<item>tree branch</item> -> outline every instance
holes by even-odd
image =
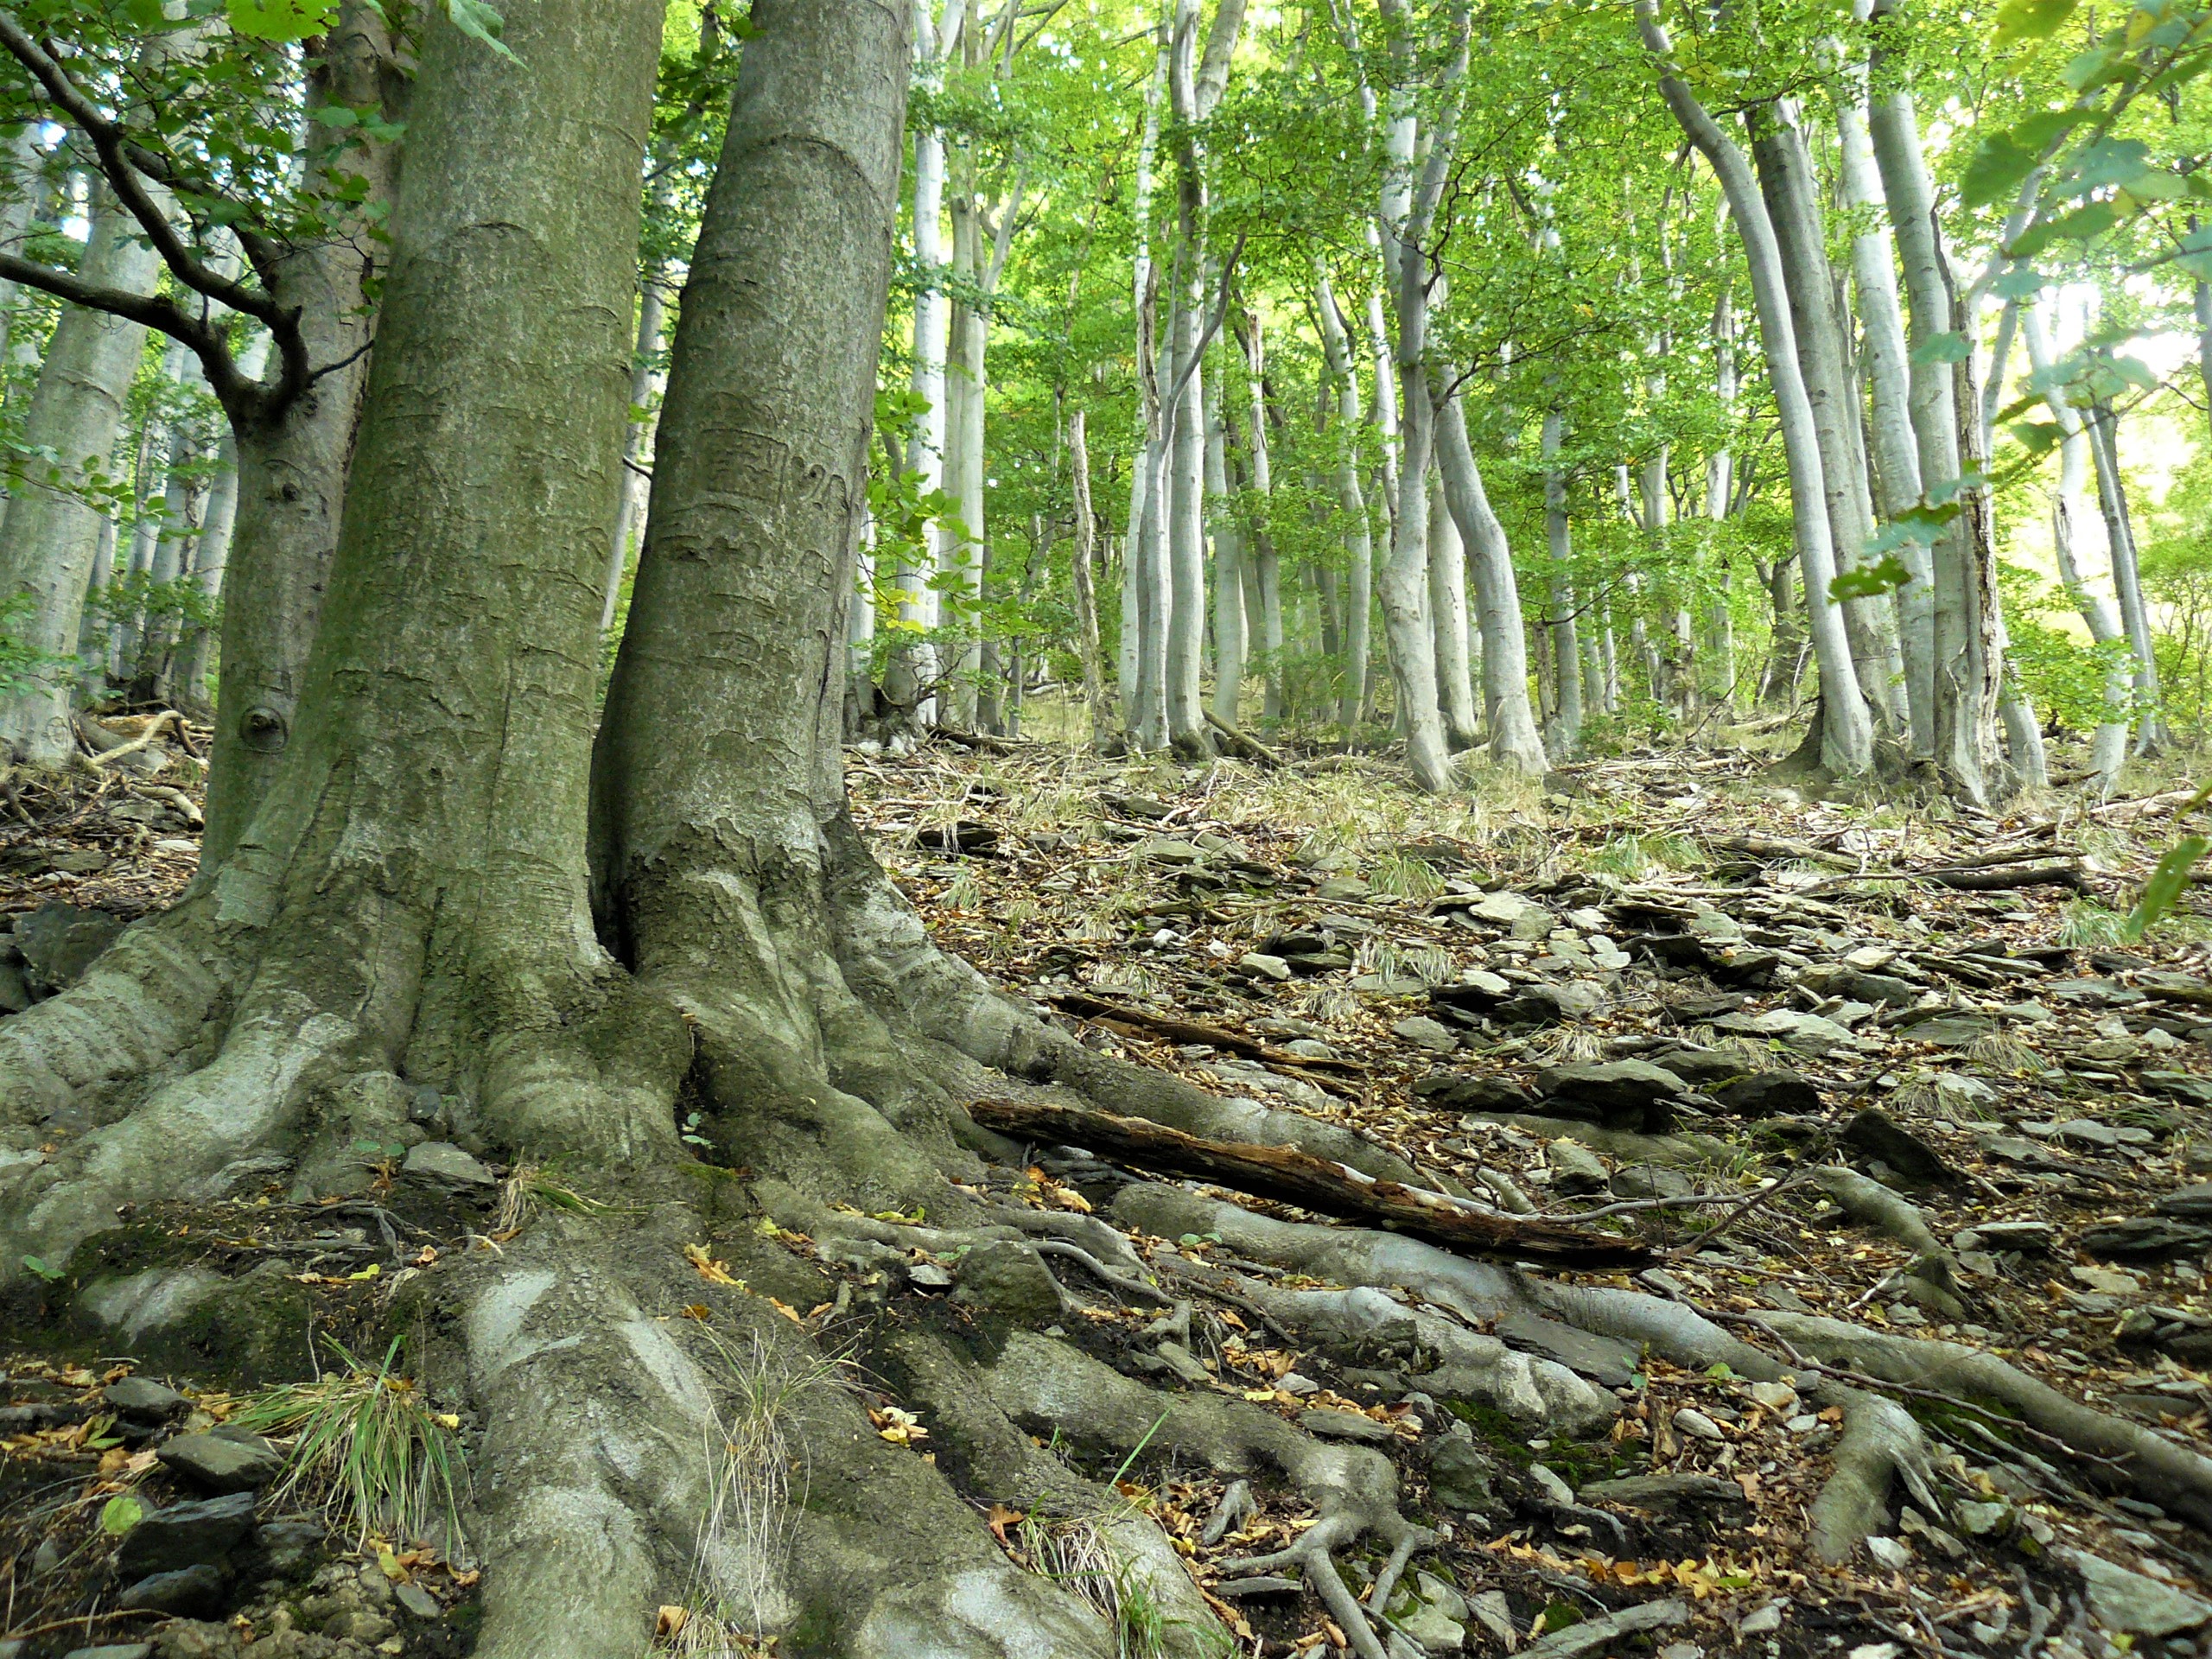
[[[266,289],[245,285],[212,269],[187,245],[147,186],[149,178],[168,188],[177,177],[168,162],[130,143],[122,124],[108,118],[10,11],[0,8],[0,45],[30,73],[55,109],[90,139],[103,177],[178,281],[209,300],[252,319],[268,329],[281,357],[282,372],[275,388],[264,388],[239,374],[220,332],[172,303],[139,315],[136,297],[81,284],[73,295],[55,285],[64,274],[10,259],[9,274],[29,286],[161,329],[190,346],[201,360],[213,389],[235,422],[265,416],[301,396],[312,378],[296,311],[284,308]],[[272,245],[254,232],[232,231],[258,272],[265,272]],[[121,309],[112,300],[132,300],[134,309]]]

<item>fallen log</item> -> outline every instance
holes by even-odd
[[[1240,728],[1228,723],[1209,710],[1206,715],[1206,723],[1223,735],[1226,746],[1231,753],[1268,767],[1279,769],[1285,765],[1284,758],[1267,745]]]
[[[1363,1075],[1368,1069],[1361,1063],[1337,1058],[1304,1057],[1274,1046],[1230,1028],[1114,1002],[1082,991],[1052,991],[1046,999],[1063,1011],[1095,1022],[1136,1028],[1180,1042],[1215,1046],[1274,1065],[1351,1076]]]
[[[1641,1243],[1560,1224],[1510,1216],[1439,1192],[1381,1179],[1294,1149],[1206,1140],[1147,1122],[1051,1103],[988,1098],[971,1103],[969,1116],[981,1127],[1028,1141],[1078,1147],[1145,1172],[1193,1179],[1412,1237],[1464,1254],[1535,1262],[1564,1268],[1606,1268],[1648,1263],[1653,1253]]]
[[[2079,867],[2072,862],[1987,867],[1953,867],[1922,872],[1925,878],[1953,890],[1991,891],[2052,885],[2087,892],[2088,885]]]

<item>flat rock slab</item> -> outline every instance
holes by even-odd
[[[1847,1147],[1882,1163],[1898,1177],[1909,1182],[1930,1185],[1956,1181],[1958,1173],[1929,1144],[1902,1127],[1879,1109],[1869,1107],[1854,1116],[1840,1137]]]
[[[1732,1481],[1697,1473],[1675,1473],[1625,1478],[1590,1483],[1581,1487],[1578,1495],[1582,1503],[1602,1501],[1656,1512],[1671,1510],[1686,1504],[1743,1503],[1746,1501],[1742,1489]]]
[[[222,1571],[213,1565],[203,1563],[176,1570],[151,1574],[126,1587],[116,1601],[119,1609],[157,1611],[184,1618],[204,1619],[219,1617],[226,1605],[226,1580]]]
[[[2159,1638],[2201,1625],[2212,1618],[2212,1605],[2149,1576],[2126,1568],[2077,1548],[2059,1548],[2053,1554],[2082,1573],[2090,1615],[2107,1630]]]
[[[1677,1074],[1649,1062],[1631,1059],[1603,1064],[1548,1067],[1539,1073],[1537,1086],[1551,1113],[1583,1119],[1611,1128],[1651,1133],[1662,1133],[1674,1124],[1673,1103],[1688,1092],[1688,1087]]]
[[[59,901],[51,901],[16,920],[13,940],[23,960],[26,978],[35,988],[55,992],[76,982],[127,925],[121,918],[104,911],[78,907]]]
[[[2212,1228],[2166,1216],[2133,1217],[2085,1228],[2076,1242],[2088,1254],[2103,1258],[2156,1259],[2202,1253],[2212,1245]]]
[[[184,1408],[188,1403],[185,1396],[175,1389],[145,1378],[131,1376],[108,1384],[103,1392],[104,1402],[122,1416],[142,1420],[156,1420],[167,1417]]]
[[[118,1572],[132,1580],[203,1564],[219,1565],[253,1526],[255,1501],[251,1493],[237,1493],[199,1502],[175,1504],[148,1513],[124,1537],[117,1554]]]
[[[424,1141],[409,1149],[401,1173],[406,1178],[457,1189],[497,1185],[497,1178],[481,1162],[459,1147],[448,1142]]]
[[[1801,1074],[1789,1069],[1777,1069],[1735,1077],[1713,1090],[1713,1097],[1732,1115],[1756,1119],[1777,1115],[1807,1116],[1818,1116],[1825,1108],[1818,1090]]]
[[[1638,1346],[1620,1339],[1592,1333],[1517,1309],[1503,1317],[1495,1326],[1495,1334],[1513,1347],[1540,1353],[1608,1388],[1626,1386],[1637,1370],[1642,1358]]]
[[[283,1472],[284,1455],[267,1440],[243,1430],[217,1429],[213,1432],[177,1437],[158,1447],[156,1456],[163,1465],[185,1476],[203,1489],[218,1494],[256,1491],[271,1484]]]

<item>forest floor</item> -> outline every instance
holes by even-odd
[[[1509,1212],[1585,1219],[1651,1245],[1659,1266],[1581,1277],[1688,1300],[1789,1364],[1801,1358],[1761,1316],[1808,1313],[1993,1353],[2064,1395],[2212,1456],[2212,929],[2192,899],[2141,944],[2118,930],[2191,796],[2181,779],[2106,803],[2057,792],[1983,817],[1938,803],[1869,804],[1772,782],[1766,758],[1733,750],[1643,752],[1424,799],[1385,761],[1328,754],[1274,766],[1103,761],[1040,743],[984,753],[940,741],[911,753],[849,753],[854,808],[874,848],[943,943],[1097,1046],[1237,1096],[1351,1125],[1446,1184]],[[1490,1333],[1611,1389],[1625,1408],[1605,1438],[1526,1437],[1501,1414],[1431,1395],[1418,1350],[1300,1346],[1244,1301],[1198,1295],[1186,1343],[1160,1340],[1154,1304],[1123,1307],[1109,1285],[1085,1338],[1161,1387],[1224,1391],[1398,1460],[1403,1507],[1440,1535],[1384,1597],[1396,1628],[1424,1650],[1581,1656],[2009,1655],[2066,1659],[2212,1650],[2212,1538],[1985,1399],[1891,1386],[1933,1447],[1927,1491],[1892,1492],[1887,1524],[1840,1567],[1811,1555],[1809,1509],[1833,1468],[1842,1415],[1808,1368],[1793,1385],[1692,1370],[1542,1319],[1509,1320]],[[130,1608],[132,1578],[156,1559],[116,1501],[155,1516],[223,1485],[173,1446],[266,1408],[267,1388],[309,1378],[311,1332],[369,1343],[396,1287],[513,1226],[526,1171],[421,1173],[392,1146],[365,1197],[296,1203],[280,1183],[126,1219],[208,1273],[280,1288],[296,1322],[264,1350],[134,1356],[124,1338],[0,1349],[0,1659],[42,1659],[104,1643],[169,1659],[219,1652],[213,1612],[302,1656],[467,1652],[474,1573],[397,1529],[329,1526],[315,1481],[264,1490],[222,1582]],[[197,848],[193,765],[162,741],[64,790],[0,800],[0,1012],[67,979],[110,931],[181,892]],[[1116,1484],[1165,1529],[1244,1652],[1335,1654],[1347,1637],[1295,1580],[1236,1577],[1233,1560],[1287,1544],[1313,1512],[1264,1488],[1226,1511],[1218,1479],[1143,1460],[1135,1447]],[[1069,1149],[1039,1147],[1012,1190],[1027,1204],[1102,1212],[1128,1174]],[[1319,1284],[1198,1236],[1130,1238],[1145,1260],[1289,1288]],[[990,1525],[1021,1566],[1073,1573],[1064,1545],[995,1504]],[[929,1423],[859,1375],[885,1437],[930,1456]],[[918,1249],[907,1290],[926,1298],[950,1281]]]

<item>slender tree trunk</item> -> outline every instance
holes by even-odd
[[[1133,206],[1135,240],[1132,268],[1133,315],[1135,320],[1139,410],[1121,589],[1118,670],[1123,723],[1129,742],[1140,748],[1156,747],[1165,740],[1154,732],[1159,703],[1151,677],[1154,659],[1148,646],[1160,622],[1155,608],[1151,527],[1156,518],[1157,454],[1161,427],[1156,324],[1156,283],[1148,237],[1154,168],[1170,62],[1169,36],[1164,26],[1159,32],[1153,73],[1147,86],[1144,121],[1138,154]]]
[[[2091,769],[2101,789],[2110,790],[2126,759],[2134,697],[2131,676],[2121,658],[2133,659],[2133,648],[2117,607],[2088,584],[2082,569],[2081,537],[2089,520],[2084,507],[2084,490],[2092,468],[2092,440],[2081,415],[2062,387],[2049,378],[2055,365],[2039,312],[2032,306],[2024,308],[2021,321],[2031,367],[2044,388],[2044,399],[2061,430],[2059,482],[2052,496],[2053,542],[2062,584],[2108,663],[2104,696],[2113,716],[2100,722],[2093,737]]]
[[[1178,296],[1170,359],[1183,387],[1165,415],[1171,432],[1166,459],[1168,519],[1166,542],[1170,607],[1166,636],[1166,710],[1168,742],[1177,753],[1192,760],[1212,752],[1205,721],[1201,690],[1203,646],[1206,620],[1205,555],[1204,469],[1205,408],[1203,366],[1196,359],[1205,298],[1203,283],[1194,276]]]
[[[1532,775],[1541,775],[1549,764],[1529,697],[1526,628],[1506,534],[1491,508],[1468,440],[1460,398],[1453,392],[1437,401],[1438,459],[1446,499],[1459,527],[1469,562],[1481,637],[1485,709],[1492,762]],[[1449,385],[1452,376],[1445,369],[1436,378]]]
[[[1268,428],[1264,346],[1262,321],[1253,317],[1245,340],[1250,385],[1249,440],[1252,476],[1245,499],[1250,503],[1252,566],[1260,618],[1264,680],[1263,718],[1274,722],[1286,716],[1283,658],[1285,645],[1279,557],[1274,539],[1272,472]]]
[[[1798,366],[1795,334],[1780,252],[1750,164],[1666,62],[1671,48],[1657,18],[1655,0],[1637,0],[1637,13],[1647,47],[1661,60],[1660,87],[1678,122],[1719,177],[1745,251],[1789,472],[1796,546],[1804,579],[1808,627],[1822,672],[1822,764],[1840,776],[1864,773],[1872,764],[1872,724],[1858,683],[1840,611],[1828,592],[1835,573],[1834,546],[1827,516],[1811,505],[1826,500],[1826,486],[1810,405]]]
[[[1847,361],[1844,326],[1838,315],[1812,159],[1793,104],[1787,100],[1752,113],[1752,154],[1782,261],[1799,360],[1821,456],[1826,505],[1839,573],[1858,569],[1874,527],[1855,380]],[[1898,733],[1906,724],[1890,673],[1897,648],[1893,607],[1885,595],[1848,600],[1842,607],[1861,692],[1878,726]]]
[[[1910,403],[1925,491],[1957,491],[1962,474],[1960,420],[1953,365],[1927,346],[1955,327],[1954,299],[1943,265],[1932,188],[1921,149],[1916,115],[1910,92],[1897,91],[1876,99],[1870,111],[1871,136],[1903,267],[1911,313]],[[1963,512],[1945,529],[1933,550],[1935,762],[1968,800],[1982,799],[1997,696],[1994,641],[1985,631],[1985,619],[1994,616],[1981,589],[1980,558],[1968,537],[1975,521]],[[1881,54],[1877,50],[1874,73],[1882,73]]]
[[[1211,709],[1216,718],[1231,728],[1237,728],[1248,647],[1248,620],[1245,613],[1244,544],[1235,500],[1230,493],[1226,462],[1224,424],[1217,407],[1208,423],[1205,458],[1207,493],[1217,504],[1214,514],[1214,617],[1215,686]],[[1217,405],[1223,391],[1217,384],[1213,402]]]
[[[2154,639],[2140,583],[2139,563],[2125,486],[2117,460],[2117,414],[2107,401],[2100,401],[2091,405],[2086,428],[2112,559],[2113,576],[2120,608],[2134,658],[2134,682],[2139,714],[2135,750],[2139,755],[2154,752],[2165,740],[2159,709],[2161,693]]]
[[[1335,492],[1342,519],[1350,577],[1342,643],[1346,669],[1339,696],[1339,720],[1350,734],[1365,702],[1373,553],[1370,515],[1359,480],[1358,436],[1361,400],[1344,330],[1326,271],[1317,264],[1319,277],[1317,307],[1321,321],[1325,362],[1335,386],[1338,416],[1335,430]]]
[[[1440,707],[1449,745],[1454,751],[1471,748],[1478,741],[1479,722],[1469,658],[1469,622],[1464,545],[1438,478],[1432,476],[1429,490],[1428,595],[1436,659]]]
[[[1548,743],[1555,753],[1572,755],[1579,747],[1585,713],[1580,671],[1580,649],[1576,595],[1571,575],[1571,530],[1567,507],[1567,480],[1558,459],[1565,429],[1562,414],[1555,408],[1546,411],[1541,429],[1544,514],[1549,562],[1549,594],[1551,653],[1555,680],[1556,716]]]
[[[601,623],[602,632],[614,626],[621,582],[630,560],[633,538],[641,525],[647,497],[647,480],[639,474],[652,416],[650,411],[665,313],[664,287],[668,278],[665,262],[654,259],[642,271],[639,283],[638,316],[623,457],[626,473],[610,537]]]
[[[1852,251],[1870,388],[1873,469],[1882,493],[1879,505],[1883,518],[1895,520],[1920,503],[1923,485],[1913,417],[1904,327],[1889,240],[1877,223],[1855,233]],[[1905,690],[1912,753],[1932,756],[1936,734],[1933,566],[1928,543],[1913,539],[1898,549],[1898,557],[1911,578],[1895,593],[1898,632],[1905,670]],[[1885,206],[1867,129],[1864,91],[1838,109],[1842,182],[1847,207],[1871,215]]]
[[[1072,479],[1074,531],[1071,563],[1079,658],[1092,750],[1103,753],[1110,746],[1113,732],[1104,680],[1092,566],[1095,556],[1096,526],[1093,515],[1085,411],[1077,410],[1070,421],[1069,442]]]
[[[57,456],[52,483],[35,469],[22,478],[0,528],[0,594],[29,594],[31,606],[15,628],[20,642],[48,659],[29,671],[28,689],[0,702],[0,755],[51,768],[66,765],[76,749],[68,664],[75,660],[82,609],[101,533],[102,514],[83,497],[88,458],[98,471],[122,431],[127,398],[140,363],[146,332],[143,326],[82,308],[65,305],[48,348],[21,440],[27,453]],[[160,263],[126,212],[100,191],[79,273],[86,282],[130,293],[150,294]]]
[[[948,683],[940,709],[944,724],[959,730],[990,729],[995,722],[982,719],[982,610],[988,543],[985,523],[984,382],[988,341],[983,314],[964,296],[950,301],[946,374],[946,483],[956,504],[962,530],[944,537],[938,573],[940,588],[954,594],[945,622],[953,635],[941,664]],[[979,287],[983,267],[971,149],[960,146],[957,186],[950,202],[952,232],[951,279],[957,296],[972,294]],[[969,30],[965,47],[970,56],[979,31]]]

